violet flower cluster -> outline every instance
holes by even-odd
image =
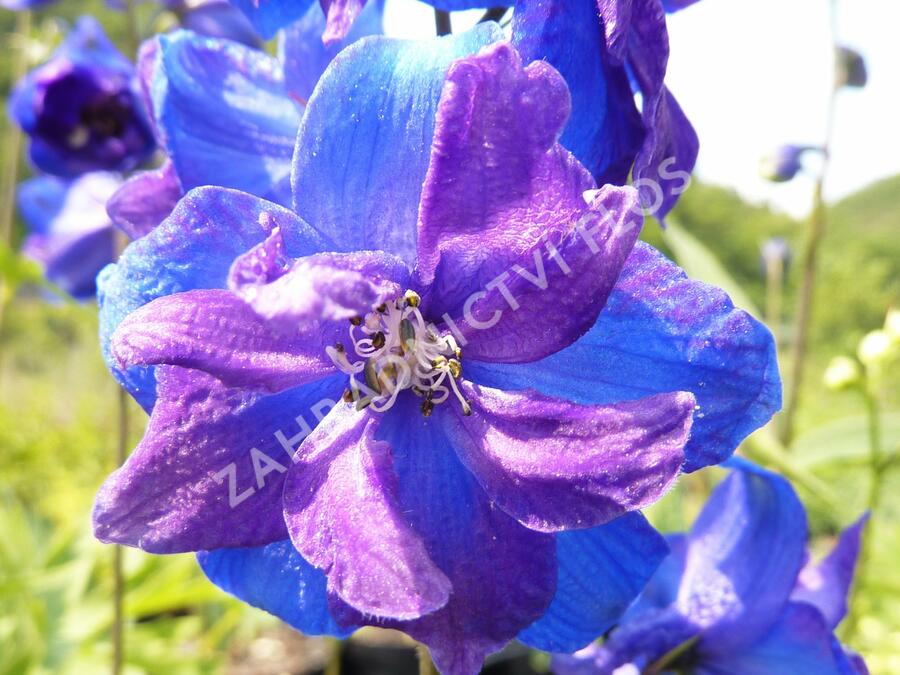
[[[602,645],[595,644],[574,655],[554,657],[553,670],[560,675],[608,675],[613,673],[672,672],[789,675],[848,675],[868,673],[862,658],[842,648],[833,632],[847,613],[849,593],[860,548],[861,533],[869,516],[865,516],[842,533],[833,549],[822,561],[812,562],[806,548],[807,528],[804,508],[790,484],[778,475],[732,459],[734,470],[715,490],[689,533],[667,537],[672,550],[637,600]]]

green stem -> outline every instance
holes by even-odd
[[[141,33],[136,8],[135,0],[125,0],[125,14],[127,29],[128,52],[133,58],[137,58],[137,53],[141,43]]]
[[[791,377],[789,381],[788,396],[781,422],[780,439],[788,447],[795,432],[795,422],[805,371],[810,325],[817,278],[819,253],[827,225],[827,209],[824,199],[824,187],[830,163],[830,149],[832,140],[837,97],[839,86],[835,79],[826,111],[826,129],[823,144],[823,162],[814,188],[812,209],[808,224],[801,287],[795,319],[794,338],[791,360]],[[837,11],[836,0],[830,2],[832,54],[837,54]]]
[[[342,661],[343,644],[341,640],[335,638],[330,640],[328,658],[323,675],[341,675]]]
[[[864,531],[857,571],[857,581],[854,588],[854,595],[846,631],[848,641],[857,636],[861,611],[862,590],[869,586],[869,581],[874,541],[873,531],[880,506],[886,468],[881,445],[881,425],[878,401],[875,395],[866,389],[862,391],[866,406],[869,447],[869,470],[870,478],[867,500],[867,509],[869,513],[869,520]]]
[[[15,209],[15,198],[22,141],[22,134],[17,124],[7,116],[3,144],[5,154],[0,181],[0,246],[10,246],[12,238],[12,226]],[[32,23],[32,11],[25,10],[17,13],[15,31],[12,37],[15,48],[14,60],[11,73],[12,83],[16,82],[23,77],[28,67],[27,45],[30,38]],[[7,291],[4,281],[0,278],[0,327],[1,329],[7,302],[12,299],[7,297]]]
[[[417,651],[419,659],[419,675],[435,675],[436,671],[428,649],[423,644],[417,644]]]

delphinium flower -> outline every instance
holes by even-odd
[[[814,152],[822,153],[822,149],[818,147],[790,144],[781,146],[760,161],[760,171],[763,177],[774,182],[787,182],[793,180],[803,169],[803,159],[805,155]]]
[[[18,11],[34,9],[47,5],[56,1],[54,0],[0,0],[0,7],[10,10]]]
[[[221,587],[308,633],[346,635],[362,623],[398,628],[428,645],[442,673],[474,674],[485,656],[515,637],[543,649],[575,651],[611,626],[656,568],[665,548],[637,510],[662,494],[680,472],[719,462],[780,406],[780,386],[770,334],[719,291],[692,281],[654,249],[636,242],[641,215],[633,188],[596,185],[588,172],[557,141],[570,111],[566,84],[548,64],[523,65],[494,23],[465,34],[416,43],[369,37],[343,51],[328,68],[306,106],[293,157],[292,210],[230,188],[204,187],[190,191],[167,220],[130,247],[100,278],[102,336],[119,377],[152,414],[143,442],[100,490],[93,516],[97,537],[162,553],[196,551],[208,576]],[[194,119],[161,116],[167,135]]]
[[[31,178],[18,187],[18,205],[28,230],[22,251],[24,255],[40,263],[44,268],[47,279],[75,298],[84,299],[94,297],[96,290],[95,279],[99,271],[114,260],[114,229],[106,212],[106,201],[119,187],[121,180],[116,174],[96,172],[71,180],[50,176]]]
[[[111,44],[94,18],[82,17],[50,60],[27,75],[16,87],[10,99],[10,115],[30,138],[30,158],[38,168],[50,174],[69,177],[96,170],[124,171],[135,168],[153,152],[155,145],[153,134],[139,95],[134,66]]]
[[[672,551],[634,605],[602,645],[594,645],[573,656],[555,656],[553,668],[560,675],[594,675],[647,672],[728,673],[732,675],[844,675],[867,672],[861,657],[843,650],[833,632],[847,612],[848,598],[866,516],[842,533],[832,552],[818,563],[810,562],[806,548],[807,528],[805,512],[794,490],[785,479],[749,464],[733,460],[734,471],[715,490],[689,533],[668,537]]]

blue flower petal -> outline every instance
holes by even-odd
[[[278,30],[301,18],[311,6],[319,4],[314,0],[228,0],[242,10],[248,17],[259,34],[266,39],[272,38]]]
[[[668,549],[664,540],[649,524],[641,514],[634,511],[605,525],[587,530],[563,532],[557,535],[558,580],[555,597],[545,615],[519,634],[519,639],[532,647],[553,652],[572,652],[585,646],[608,630],[622,615],[663,561]]]
[[[596,0],[520,0],[516,5],[513,23],[513,42],[526,62],[544,59],[563,75],[568,85],[572,99],[572,115],[560,140],[594,176],[599,185],[625,182],[644,137],[643,125],[637,109],[629,80],[623,68],[612,64],[607,48],[602,23],[598,20]]]
[[[154,116],[183,188],[214,185],[239,189],[285,205],[290,205],[289,179],[293,149],[300,117],[296,104],[288,97],[281,66],[276,60],[261,52],[228,40],[201,37],[186,30],[160,36],[151,88]]]
[[[626,262],[618,282],[594,327],[573,345],[541,361],[522,365],[488,364],[469,361],[466,366],[468,376],[477,383],[502,389],[535,388],[544,393],[583,403],[606,403],[633,399],[661,392],[690,391],[698,401],[691,437],[685,449],[687,459],[685,469],[691,471],[726,459],[744,438],[767,421],[781,406],[781,388],[774,343],[768,329],[744,312],[735,308],[722,290],[691,280],[675,265],[651,247],[639,242]]]
[[[737,468],[714,491],[687,537],[684,568],[676,604],[678,610],[704,631],[698,647],[706,654],[727,656],[734,651],[752,644],[768,632],[787,603],[804,560],[807,534],[806,515],[802,504],[790,484],[784,478],[743,461],[731,460]]]
[[[747,648],[739,651],[722,651],[715,657],[703,655],[701,662],[694,672],[698,675],[796,675],[802,674],[829,675],[845,675],[847,666],[846,659],[840,651],[834,648],[832,633],[821,614],[811,606],[801,603],[790,603],[767,635]]]
[[[338,244],[338,251],[381,250],[396,254],[411,265],[415,259],[415,233],[420,195],[430,157],[436,110],[449,64],[456,58],[470,54],[503,37],[496,23],[486,23],[460,35],[425,41],[405,41],[376,37],[364,38],[342,52],[327,69],[311,97],[297,139],[293,177],[295,210],[304,220]]]
[[[329,612],[325,575],[303,559],[288,539],[260,547],[223,549],[197,553],[197,559],[206,576],[220,588],[253,606],[267,611],[307,635],[331,635],[342,637],[349,635],[354,629],[340,626]]]
[[[316,84],[327,67],[342,49],[363,37],[371,35],[379,35],[383,33],[383,24],[384,0],[372,0],[366,6],[354,23],[352,29],[342,41],[326,47],[320,38],[325,29],[326,19],[318,3],[314,4],[301,19],[287,27],[279,44],[280,58],[283,65],[288,89],[292,97],[302,102],[308,101]]]
[[[250,195],[227,189],[208,187],[195,189],[183,198],[168,219],[124,251],[117,264],[106,267],[98,278],[100,309],[100,337],[104,358],[115,376],[146,409],[152,408],[155,397],[155,380],[152,368],[134,367],[123,373],[116,367],[110,351],[110,337],[127,314],[156,298],[173,293],[202,288],[225,288],[229,269],[235,258],[266,238],[275,224],[281,228],[290,254],[298,258],[326,248],[292,212]]]

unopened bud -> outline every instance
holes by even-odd
[[[883,330],[875,330],[863,337],[858,346],[857,354],[860,360],[867,366],[876,366],[882,364],[890,358],[894,350],[894,343],[887,331]]]
[[[832,359],[825,371],[823,378],[824,383],[827,388],[836,391],[847,389],[859,383],[862,376],[862,371],[858,362],[850,357],[844,356],[838,356]]]

